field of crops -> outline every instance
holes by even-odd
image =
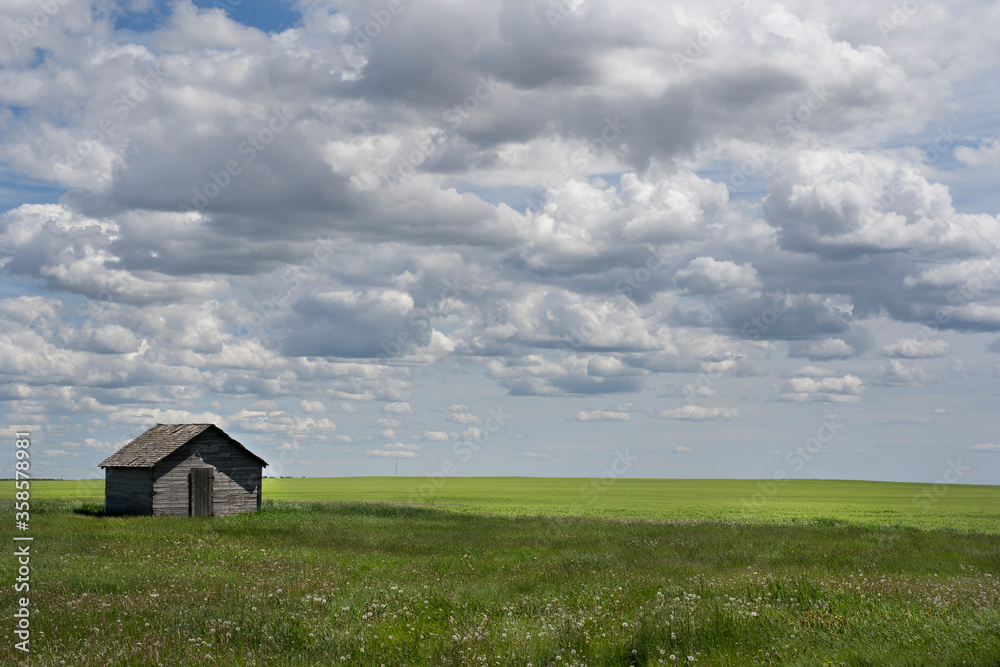
[[[222,518],[104,517],[93,486],[68,481],[32,484],[31,664],[138,665],[560,665],[1000,665],[1000,506],[997,487],[950,487],[924,505],[923,486],[864,483],[866,498],[850,482],[795,482],[780,488],[750,516],[741,515],[743,492],[761,491],[753,482],[619,480],[595,493],[587,480],[526,479],[449,480],[421,505],[406,504],[421,480],[384,479],[268,480],[265,495],[335,502],[268,501],[259,513]],[[13,566],[4,569],[0,605],[9,620],[16,607]],[[0,664],[13,664],[17,657],[10,640],[0,650]],[[964,521],[962,529],[927,529],[953,519]]]
[[[784,482],[743,480],[597,479],[506,477],[433,479],[404,477],[342,478],[264,479],[264,497],[274,500],[409,503],[434,506],[457,512],[547,516],[587,516],[609,518],[689,519],[755,522],[834,521],[872,527],[899,526],[929,529],[943,529],[1000,534],[1000,486],[942,485],[851,481],[789,480]],[[102,481],[41,481],[34,484],[33,493],[37,498],[103,498]],[[12,498],[13,482],[0,482],[1,497]]]

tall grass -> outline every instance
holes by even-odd
[[[42,501],[33,506],[32,665],[66,664],[399,665],[749,665],[1000,665],[1000,540],[987,534],[839,525],[835,522],[783,525],[475,515],[437,509],[373,503],[298,503],[267,501],[261,513],[213,519],[101,517],[99,502]],[[5,613],[13,613],[12,569],[7,568],[1,599]],[[10,641],[0,651],[4,662],[15,658]]]

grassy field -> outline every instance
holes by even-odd
[[[80,484],[33,483],[31,576],[32,664],[419,665],[983,665],[1000,665],[1000,506],[997,487],[952,487],[926,506],[912,500],[925,487],[861,483],[880,500],[866,502],[845,482],[788,483],[750,517],[740,515],[744,490],[754,490],[754,483],[701,481],[702,506],[697,506],[698,481],[619,480],[597,495],[579,491],[585,480],[448,480],[429,501],[437,507],[403,505],[418,480],[270,480],[267,494],[367,502],[269,502],[257,514],[209,519],[101,516],[101,502],[89,499],[42,500],[42,495],[72,497]],[[16,608],[13,559],[8,559],[0,602],[8,620]],[[17,660],[11,639],[0,650],[0,664]],[[931,529],[952,518],[968,522],[960,529]]]
[[[836,521],[870,527],[901,526],[928,529],[942,529],[1000,534],[1000,486],[940,485],[854,481],[790,480],[783,483],[748,480],[620,479],[614,481],[561,478],[497,477],[448,479],[438,485],[425,478],[355,477],[349,478],[264,479],[264,497],[275,500],[407,503],[438,506],[456,512],[548,516],[587,516],[607,518],[694,519],[755,522]],[[103,498],[103,481],[39,481],[32,486],[35,498]],[[13,498],[13,481],[0,481],[0,497]]]

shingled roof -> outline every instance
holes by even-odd
[[[99,464],[100,468],[115,467],[133,467],[142,468],[151,467],[208,429],[216,429],[235,444],[255,457],[266,467],[267,463],[213,424],[157,424],[130,442]]]

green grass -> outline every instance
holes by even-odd
[[[682,664],[688,654],[704,665],[797,664],[901,665],[994,664],[1000,661],[999,544],[992,536],[897,529],[869,529],[831,525],[780,526],[481,516],[390,505],[270,503],[260,514],[219,519],[107,518],[93,515],[99,507],[77,501],[44,501],[34,509],[33,532],[45,538],[34,543],[35,664],[194,664],[209,659],[220,664],[328,664],[344,655],[346,664],[572,664],[609,665]],[[14,608],[9,585],[2,594],[5,612]]]
[[[99,500],[41,500],[41,496],[74,492],[73,482],[32,484],[32,664],[409,665],[828,665],[1000,665],[1000,540],[997,536],[997,487],[952,487],[926,509],[911,502],[915,486],[863,483],[880,501],[863,502],[846,482],[789,482],[751,519],[739,516],[739,489],[753,489],[753,483],[701,481],[702,506],[697,505],[698,481],[618,480],[593,502],[578,492],[583,480],[449,480],[429,502],[450,504],[440,507],[404,505],[415,480],[269,480],[266,493],[390,502],[267,502],[261,513],[212,519],[101,516]],[[13,559],[7,559],[0,605],[9,620],[15,608]],[[971,522],[961,530],[926,529],[953,516]],[[552,516],[566,513],[615,516],[655,515],[673,520]],[[0,663],[11,663],[16,656],[10,640],[0,650]],[[677,504],[688,504],[694,516],[678,513]],[[880,505],[892,512],[890,522],[877,513]]]
[[[357,477],[349,478],[264,479],[264,497],[278,500],[405,503],[428,504],[457,512],[545,516],[566,515],[598,517],[737,521],[759,523],[830,521],[870,527],[896,526],[1000,534],[1000,486],[940,485],[852,481],[798,480],[794,481],[619,479],[612,482],[569,478],[526,478],[522,477],[450,478],[437,486],[426,478]],[[35,498],[103,498],[103,482],[92,481],[40,481],[32,484]],[[13,481],[0,482],[0,497],[13,498]]]

